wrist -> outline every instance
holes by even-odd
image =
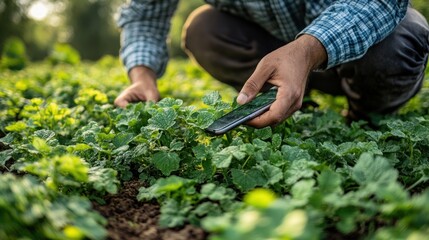
[[[316,38],[311,35],[305,34],[300,36],[294,41],[297,41],[301,47],[302,50],[304,55],[307,60],[307,65],[310,71],[319,68],[326,63],[327,59],[327,53],[325,48],[321,42]]]
[[[128,75],[130,80],[133,84],[136,83],[141,82],[147,84],[152,84],[156,85],[156,76],[155,72],[151,69],[145,66],[137,66],[135,67],[134,67],[130,70]]]

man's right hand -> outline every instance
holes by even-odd
[[[156,102],[160,100],[160,95],[157,86],[156,79],[156,75],[153,70],[144,66],[138,66],[131,69],[129,73],[129,77],[132,84],[128,87],[115,99],[114,104],[119,107],[124,108],[130,103],[134,102],[145,101],[152,101]]]

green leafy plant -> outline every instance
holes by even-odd
[[[113,107],[112,102],[128,81],[117,60],[107,58],[99,62],[72,65],[57,61],[55,66],[45,63],[31,64],[18,74],[7,71],[0,72],[0,181],[1,185],[0,208],[5,206],[3,213],[13,215],[17,225],[0,228],[0,238],[4,236],[21,237],[8,234],[14,229],[36,229],[36,232],[22,231],[22,237],[48,239],[87,238],[99,239],[105,236],[101,226],[105,222],[92,214],[88,199],[102,203],[106,195],[117,193],[125,181],[139,180],[144,184],[136,197],[139,201],[160,203],[160,226],[172,228],[190,224],[205,228],[212,239],[272,239],[367,238],[371,239],[416,238],[428,235],[429,129],[429,100],[427,80],[420,94],[397,115],[375,118],[372,127],[363,121],[348,124],[340,114],[345,100],[314,94],[322,107],[303,109],[279,125],[260,129],[241,126],[221,136],[211,136],[204,131],[215,119],[235,107],[233,102],[234,90],[218,83],[190,63],[182,61],[172,62],[164,78],[159,80],[159,90],[164,98],[157,103],[148,102],[131,104],[124,109]],[[61,212],[61,224],[52,222],[51,214],[59,214],[55,209]],[[13,203],[23,201],[26,208],[17,208]],[[36,220],[28,222],[26,217],[37,213]],[[22,185],[33,187],[41,192],[33,193]],[[86,225],[95,227],[93,233]]]
[[[27,62],[26,51],[25,45],[21,39],[14,37],[7,39],[4,45],[3,50],[1,57],[0,66],[11,70],[21,70],[25,67]]]
[[[60,195],[55,191],[38,182],[34,177],[28,177],[19,178],[9,174],[2,174],[0,177],[0,219],[2,223],[0,227],[0,239],[22,239],[26,238],[33,239],[104,239],[107,234],[103,226],[107,223],[99,214],[91,210],[91,204],[86,198],[75,196],[66,196]]]
[[[54,65],[61,63],[71,64],[72,65],[76,65],[80,63],[80,56],[78,52],[73,48],[69,45],[61,43],[57,43],[53,48],[53,49],[48,59],[49,62]]]

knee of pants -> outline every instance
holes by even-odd
[[[428,57],[429,45],[429,28],[427,23],[423,16],[413,9],[409,8],[404,19],[387,38],[370,48],[366,54],[360,59],[344,64],[337,69],[342,80],[343,88],[352,105],[362,110],[384,113],[395,110],[407,101],[417,93],[421,86]]]
[[[250,76],[261,58],[284,43],[274,37],[257,25],[240,17],[220,11],[208,5],[206,5],[194,11],[188,19],[183,30],[183,37],[182,41],[188,55],[201,65],[205,70],[215,78],[236,88],[239,89]]]
[[[181,47],[188,55],[192,56],[196,53],[202,52],[202,50],[207,49],[207,36],[210,35],[210,27],[207,26],[208,20],[216,12],[213,8],[208,5],[203,5],[195,10],[190,14],[183,27],[182,32],[182,36]]]
[[[225,14],[208,5],[203,5],[191,13],[183,27],[182,36],[182,47],[190,58],[195,61],[211,75],[215,78],[238,89],[241,87],[241,83],[235,80],[239,77],[237,71],[233,72],[234,61],[227,52],[227,45],[223,41],[221,30],[220,28],[225,20]]]

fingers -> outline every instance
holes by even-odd
[[[114,104],[116,106],[121,108],[125,108],[129,103],[130,102],[129,97],[129,91],[130,90],[126,89],[115,99]]]
[[[132,85],[127,88],[115,99],[114,104],[115,105],[124,109],[129,103],[143,101],[152,101],[156,102],[159,101],[160,97],[156,82],[156,75],[154,71],[149,68],[145,66],[136,66],[130,70],[129,75]]]
[[[264,60],[261,60],[261,61],[257,66],[255,70],[248,80],[246,81],[237,98],[237,103],[241,105],[246,103],[252,100],[259,92],[260,91],[264,84],[269,78],[272,72],[273,68],[268,65],[264,63]]]
[[[311,68],[308,65],[308,56],[295,44],[290,43],[272,52],[264,57],[258,65],[254,73],[245,84],[241,92],[243,97],[236,101],[241,104],[250,101],[257,93],[264,83],[269,83],[278,87],[276,98],[268,111],[258,117],[251,120],[246,124],[259,128],[271,125],[277,125],[298,110],[301,106],[309,73]]]
[[[144,84],[139,83],[135,83],[130,86],[126,89],[115,99],[114,104],[115,105],[122,108],[125,108],[129,103],[143,101],[152,101],[156,102],[159,101],[160,97],[159,90],[158,92],[157,88],[154,89],[146,87]]]
[[[280,123],[290,116],[301,107],[302,101],[302,97],[291,94],[284,88],[279,88],[276,101],[272,104],[269,110],[263,114],[253,119],[245,124],[252,126],[256,128],[260,128],[268,126],[272,126],[276,125]]]
[[[120,98],[119,97],[115,99],[114,104],[116,106],[122,108],[126,108],[127,104],[128,106],[128,101],[124,100],[126,99]]]

